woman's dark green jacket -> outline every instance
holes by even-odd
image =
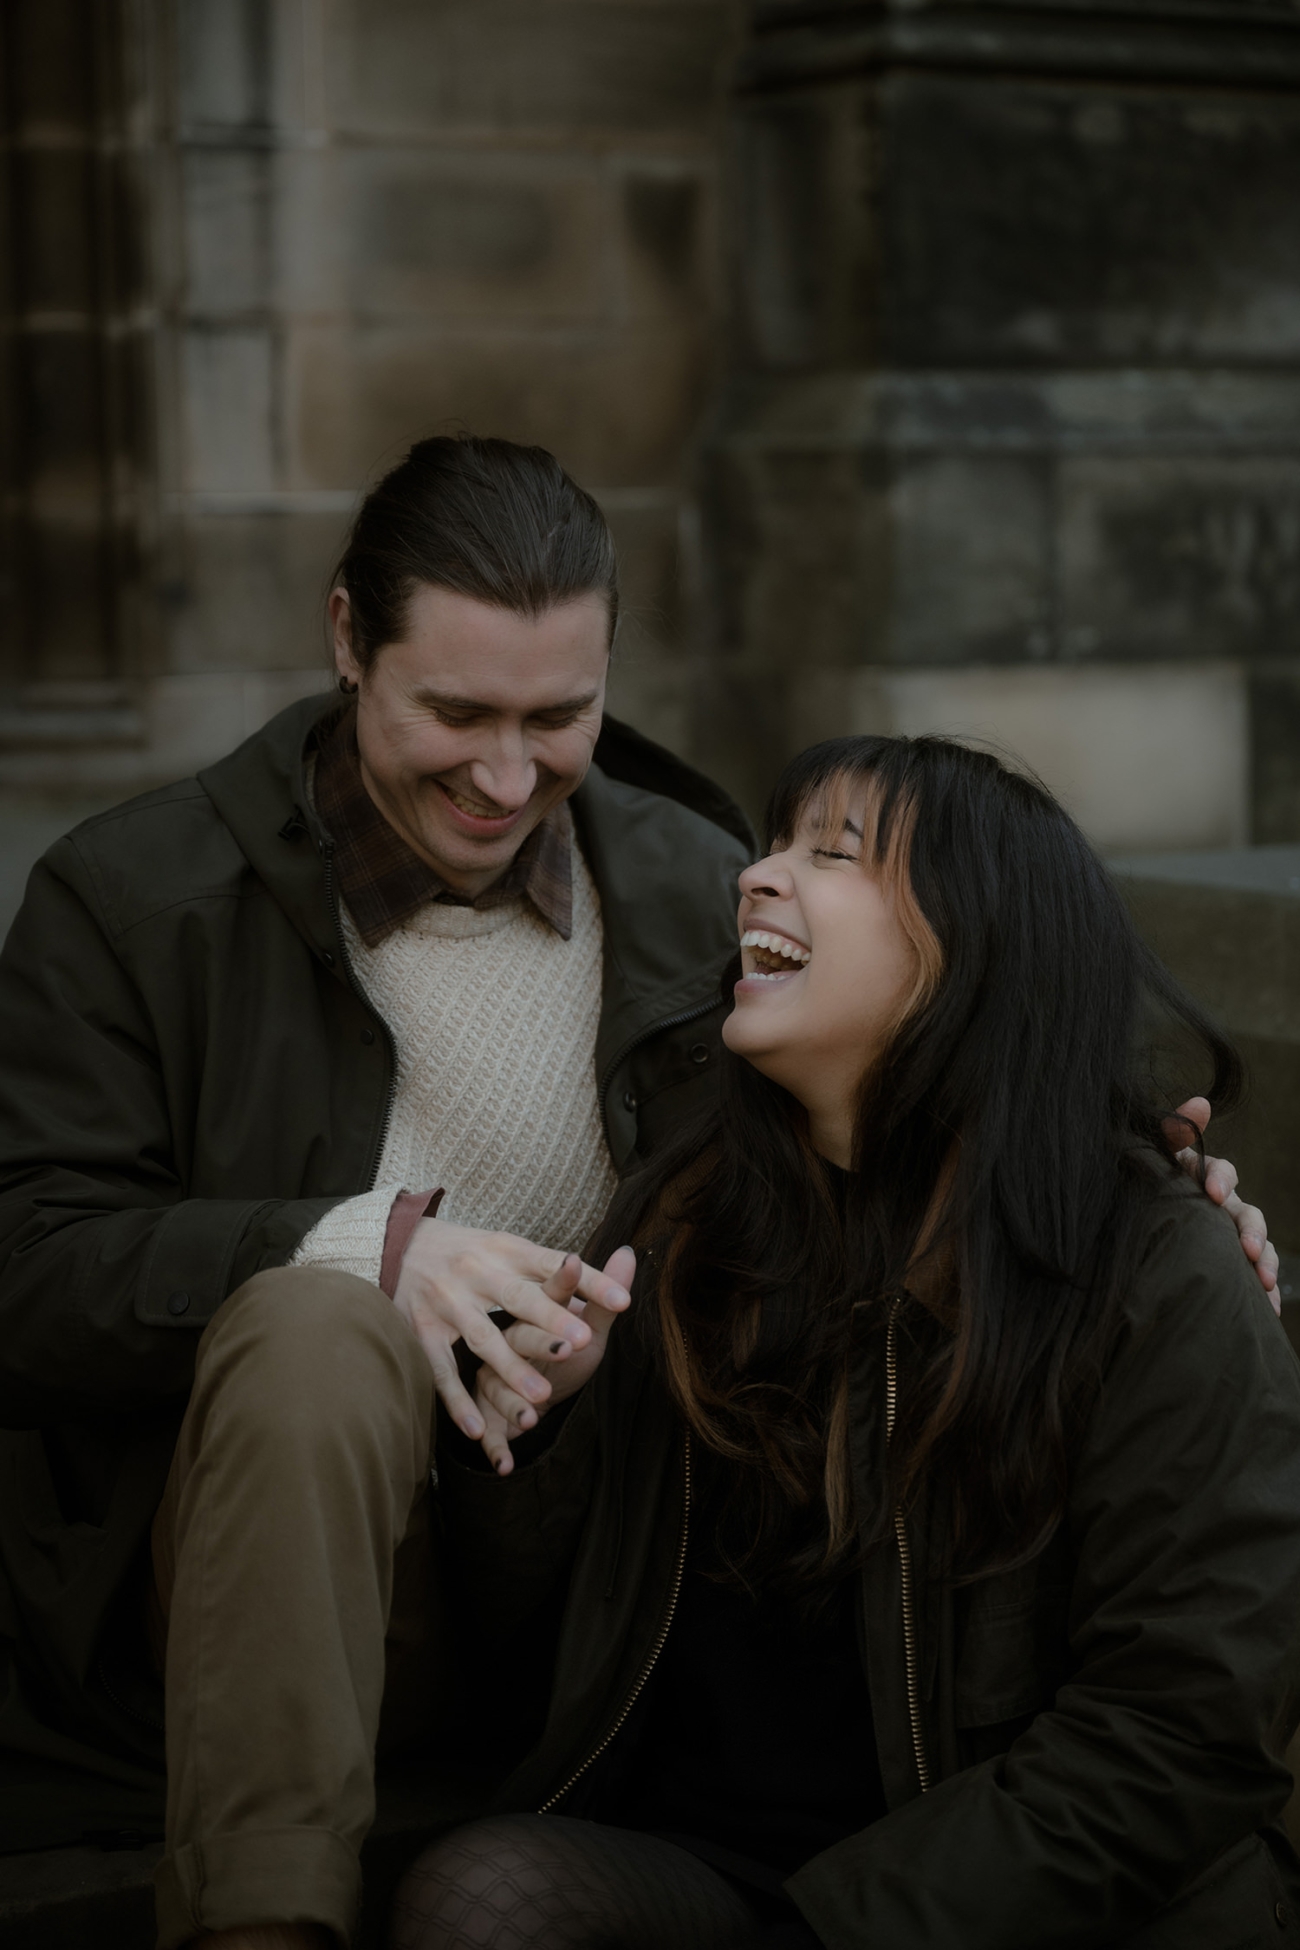
[[[1173,1174],[1154,1196],[1112,1357],[1072,1475],[1066,1523],[1031,1565],[960,1589],[945,1583],[942,1495],[909,1510],[902,1537],[868,1555],[860,1575],[860,1637],[889,1816],[805,1864],[786,1886],[832,1950],[1011,1950],[1121,1942],[1206,1949],[1299,1942],[1296,1863],[1280,1835],[1261,1836],[1287,1803],[1291,1780],[1279,1759],[1291,1729],[1293,1664],[1300,1610],[1300,1370],[1224,1216]],[[609,1353],[548,1451],[504,1480],[446,1460],[440,1487],[449,1545],[461,1563],[477,1641],[517,1692],[562,1606],[549,1710],[540,1740],[504,1786],[502,1807],[564,1811],[641,1684],[668,1629],[689,1519],[689,1446],[637,1337],[625,1322],[613,1329]],[[877,1519],[884,1475],[887,1343],[895,1340],[906,1386],[906,1299],[890,1334],[888,1307],[859,1304],[851,1326],[852,1454],[862,1521]],[[634,1304],[652,1305],[653,1251]]]

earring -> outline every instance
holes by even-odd
[[[338,690],[345,695],[357,694],[358,686],[356,682],[341,675],[338,679]]]

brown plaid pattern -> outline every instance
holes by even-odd
[[[320,729],[315,779],[316,810],[335,843],[334,861],[340,890],[365,945],[373,947],[430,901],[486,909],[524,894],[549,925],[567,941],[572,932],[572,818],[566,802],[554,808],[530,834],[501,878],[473,900],[455,891],[407,843],[386,820],[367,792],[360,772],[355,706],[350,706]]]

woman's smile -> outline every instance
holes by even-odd
[[[801,972],[811,959],[811,950],[781,930],[749,928],[743,933],[740,942],[745,973],[741,980],[749,981],[782,982]]]

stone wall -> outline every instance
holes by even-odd
[[[718,615],[711,714],[734,728],[722,769],[749,798],[788,749],[836,730],[944,729],[1001,740],[1032,760],[1108,848],[1227,845],[1300,836],[1300,19],[1288,0],[1134,0],[1122,8],[1060,0],[825,5],[761,0],[739,84],[739,352],[709,457]]]
[[[462,425],[551,445],[610,512],[623,554],[628,609],[613,686],[614,707],[724,778],[754,809],[780,759],[809,738],[849,729],[944,729],[994,738],[1029,757],[1111,850],[1300,838],[1300,9],[1286,0],[473,0],[12,0],[4,11],[6,220],[1,437],[10,459],[0,613],[0,785],[110,794],[191,769],[321,677],[325,581],[360,489],[420,434]]]
[[[0,784],[125,785],[182,771],[228,745],[325,670],[321,599],[358,491],[421,434],[465,427],[550,446],[608,509],[623,557],[628,612],[615,688],[618,706],[672,745],[689,744],[696,536],[692,443],[720,374],[720,141],[738,17],[731,0],[117,0],[108,50],[126,76],[103,146],[120,155],[129,125],[137,163],[131,217],[140,245],[132,314],[147,349],[136,416],[154,508],[135,539],[147,616],[89,674],[120,685],[112,742],[95,738],[84,711],[111,696],[31,685],[48,672],[30,625],[11,633],[9,712],[0,712]],[[14,14],[57,81],[105,8],[97,0],[15,0]],[[17,104],[14,149],[51,139],[44,107]],[[48,200],[37,217],[49,253],[66,234],[66,212]],[[85,316],[92,357],[115,337],[101,309]],[[78,406],[87,447],[98,407]],[[33,301],[17,292],[9,313],[22,319]],[[72,117],[51,138],[68,146]],[[54,484],[70,508],[75,483]]]

